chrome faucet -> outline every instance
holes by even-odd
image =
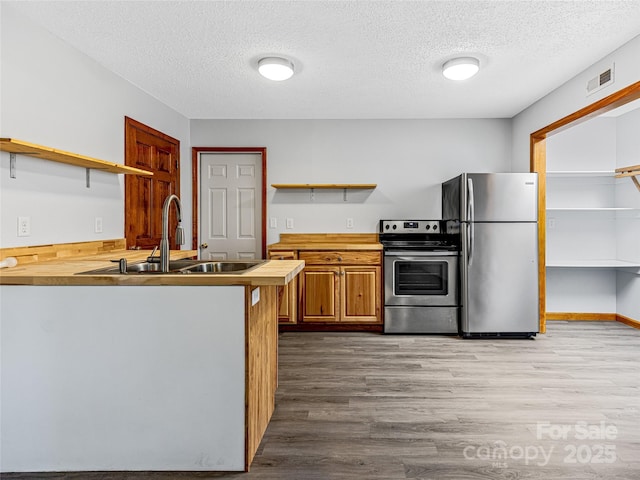
[[[166,198],[163,206],[162,217],[162,236],[160,246],[160,269],[163,273],[167,273],[169,270],[169,264],[170,252],[168,228],[169,218],[169,208],[172,202],[175,202],[176,206],[178,224],[176,230],[176,243],[180,245],[184,244],[184,231],[181,225],[181,211],[182,207],[179,198],[174,193]]]

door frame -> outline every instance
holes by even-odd
[[[266,258],[266,241],[267,231],[266,227],[267,213],[267,206],[266,195],[267,187],[266,183],[267,175],[267,151],[266,147],[192,147],[192,241],[195,248],[200,252],[200,246],[198,242],[199,222],[200,189],[199,180],[199,153],[260,153],[262,165],[261,193],[262,204],[261,219],[261,234],[262,238],[261,251],[261,258]]]
[[[640,98],[640,81],[638,81],[566,116],[530,134],[530,171],[538,173],[538,218],[539,282],[540,333],[546,333],[546,187],[546,138],[581,123]]]

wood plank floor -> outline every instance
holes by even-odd
[[[636,480],[640,478],[640,331],[615,322],[549,322],[548,333],[533,340],[468,340],[438,336],[389,336],[367,333],[328,333],[288,332],[280,335],[280,367],[276,409],[249,474],[178,473],[126,473],[12,474],[2,478],[36,479],[47,478],[116,480],[225,478],[246,480],[383,479],[465,480],[506,479]]]

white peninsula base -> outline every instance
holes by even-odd
[[[254,406],[263,418],[257,432],[252,432],[249,418],[251,394],[246,395],[248,356],[251,309],[265,308],[258,321],[273,318],[255,331],[261,336],[273,337],[259,355],[271,363],[272,377],[278,373],[272,366],[277,360],[276,287],[214,286],[24,286],[4,285],[0,287],[1,303],[1,468],[2,472],[47,471],[171,470],[197,471],[247,469],[254,452],[247,453],[247,442],[253,441],[255,451],[273,410],[273,391],[262,392],[270,404]],[[251,291],[262,290],[262,298],[252,307]]]

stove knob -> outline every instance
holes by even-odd
[[[392,228],[395,230],[396,228],[397,230],[397,225],[394,224]]]
[[[433,227],[434,230],[437,230],[438,227],[437,224],[434,224]]]
[[[389,225],[387,223],[387,226],[386,224],[384,228],[387,230],[389,229]]]
[[[426,230],[429,230],[431,227],[428,223],[426,226]]]

